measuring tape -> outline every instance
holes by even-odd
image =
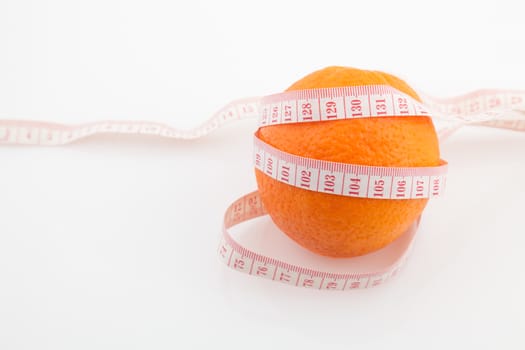
[[[261,171],[266,175],[280,182],[299,188],[312,191],[351,197],[383,199],[410,199],[433,198],[442,195],[445,187],[447,167],[446,163],[436,167],[383,167],[358,165],[326,161],[296,156],[276,149],[255,136],[254,141],[254,160],[255,168]]]
[[[525,131],[525,91],[505,90],[482,90],[452,99],[438,99],[427,96],[420,102],[389,86],[378,85],[325,89],[315,89],[289,92],[258,98],[251,98],[234,101],[226,106],[201,125],[191,130],[181,130],[165,124],[146,121],[103,121],[74,125],[18,120],[0,120],[0,144],[11,145],[35,145],[48,146],[65,145],[86,137],[102,133],[145,134],[178,139],[193,139],[201,137],[232,121],[250,118],[259,118],[259,127],[291,123],[305,123],[362,118],[421,116],[431,116],[437,127],[440,141],[444,140],[459,128],[466,125],[479,125],[521,131]],[[431,198],[439,196],[443,193],[446,183],[446,162],[434,167],[400,168],[366,166],[324,161],[296,156],[277,149],[258,138],[256,133],[254,140],[254,167],[276,180],[306,190],[359,198],[398,199]],[[267,215],[258,192],[253,192],[234,202],[227,210],[224,218],[223,233],[218,252],[221,261],[234,270],[296,286],[330,290],[347,290],[372,287],[383,283],[396,274],[405,262],[413,245],[419,219],[396,241],[395,257],[372,271],[349,271],[344,273],[311,268],[276,259],[248,249],[239,244],[230,233],[230,229],[248,220]]]

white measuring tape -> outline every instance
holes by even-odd
[[[325,161],[297,156],[281,151],[267,144],[255,136],[254,158],[255,168],[272,178],[288,185],[307,190],[350,197],[384,199],[417,199],[438,197],[443,193],[445,186],[447,164],[436,167],[389,167],[367,166]]]
[[[106,133],[144,134],[179,139],[193,139],[201,137],[231,121],[248,118],[259,118],[260,127],[291,123],[304,123],[363,118],[418,116],[431,116],[438,127],[438,133],[441,141],[462,126],[470,124],[525,131],[525,91],[503,90],[483,90],[453,99],[437,99],[425,96],[422,103],[388,86],[380,85],[297,91],[283,93],[260,98],[250,98],[232,102],[199,127],[189,130],[180,130],[165,124],[146,121],[104,121],[75,125],[17,120],[0,120],[0,144],[13,145],[64,145],[95,134]],[[255,136],[254,163],[256,168],[276,180],[306,190],[359,198],[398,199],[433,198],[442,194],[446,183],[446,163],[433,167],[402,168],[378,167],[339,163],[301,157],[278,150],[264,142]],[[232,227],[246,221],[266,214],[258,193],[254,192],[239,199],[228,208],[225,215],[222,240],[219,246],[219,256],[224,263],[235,270],[257,276],[297,286],[332,290],[345,290],[375,286],[394,276],[404,263],[412,246],[419,220],[415,223],[395,242],[398,246],[394,259],[371,271],[340,272],[309,268],[277,259],[249,250],[238,243],[228,231]]]
[[[341,120],[372,117],[403,116],[429,116],[429,111],[425,106],[407,95],[388,85],[368,85],[337,88],[314,89],[293,91],[268,96],[261,99],[260,114],[260,127],[281,124]]]

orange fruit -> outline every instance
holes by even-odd
[[[310,191],[279,182],[256,169],[256,178],[263,205],[278,228],[300,245],[312,252],[331,257],[353,257],[376,251],[392,242],[408,229],[421,214],[429,199],[414,199],[398,200],[355,198]],[[404,117],[362,118],[357,119],[268,126],[260,128],[257,133],[260,139],[278,149],[295,155],[322,160],[374,166],[423,167],[440,165],[440,157],[438,140],[432,120],[424,115]],[[418,94],[402,80],[387,73],[344,67],[329,67],[310,74],[293,84],[287,91],[317,88],[387,84],[419,100]]]

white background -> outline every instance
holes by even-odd
[[[463,129],[442,146],[442,156],[450,162],[447,197],[430,203],[426,210],[414,250],[408,264],[394,280],[376,289],[351,292],[324,292],[294,288],[230,271],[220,264],[215,254],[224,209],[232,200],[256,188],[251,162],[251,136],[256,122],[244,121],[224,128],[203,139],[187,142],[128,136],[99,136],[60,148],[0,147],[0,349],[70,349],[317,348],[401,349],[486,348],[523,349],[525,325],[524,239],[525,134],[478,128]],[[305,74],[330,64],[388,71],[405,79],[416,89],[436,96],[452,96],[480,88],[525,88],[525,21],[516,1],[384,1],[260,1],[46,1],[0,0],[0,118],[77,122],[102,119],[134,119],[163,121],[182,128],[198,125],[224,104],[236,98],[280,92]],[[268,220],[259,223],[278,236]]]

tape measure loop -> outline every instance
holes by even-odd
[[[234,270],[254,276],[281,282],[289,285],[322,290],[348,290],[368,288],[378,286],[397,274],[410,252],[417,227],[419,223],[419,218],[403,235],[405,240],[401,254],[392,262],[388,263],[376,272],[354,272],[338,273],[319,270],[291,263],[257,253],[239,244],[228,231],[229,228],[255,218],[266,215],[258,192],[256,191],[242,197],[230,205],[226,211],[222,237],[218,249],[219,260]]]

